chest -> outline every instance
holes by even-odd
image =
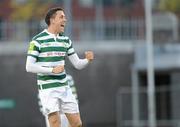
[[[65,41],[61,40],[49,40],[44,41],[42,44],[41,42],[40,49],[40,57],[49,57],[66,56],[66,54],[70,45]]]

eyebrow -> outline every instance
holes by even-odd
[[[62,15],[59,16],[61,17],[66,17],[66,16],[62,14]]]

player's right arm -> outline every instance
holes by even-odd
[[[37,59],[31,56],[27,56],[26,65],[26,70],[27,72],[38,73],[51,73],[53,69],[53,68],[44,67],[39,65],[37,65],[36,60]]]
[[[26,62],[26,70],[27,72],[38,73],[53,73],[57,74],[63,72],[64,70],[64,66],[60,65],[53,68],[54,67],[47,67],[41,66],[37,64],[37,59],[39,54],[40,48],[40,44],[36,41],[31,41],[30,44],[28,51],[28,54]]]

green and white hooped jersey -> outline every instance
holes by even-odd
[[[60,34],[56,36],[55,35],[50,33],[45,29],[40,33],[34,37],[30,43],[30,45],[28,51],[28,56],[31,56],[37,59],[36,63],[41,66],[48,67],[53,67],[59,65],[65,65],[65,57],[68,56],[69,56],[75,53],[73,47],[72,48],[72,43],[70,39],[62,34]],[[65,71],[59,74],[55,74],[51,73],[52,74],[46,74],[38,73],[37,75],[38,85],[42,85],[42,86],[46,84],[57,85],[64,86],[62,85],[67,85],[66,73]]]

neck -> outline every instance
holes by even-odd
[[[59,33],[59,32],[56,27],[52,26],[49,26],[47,30],[49,30],[47,31],[53,34],[58,35]]]

